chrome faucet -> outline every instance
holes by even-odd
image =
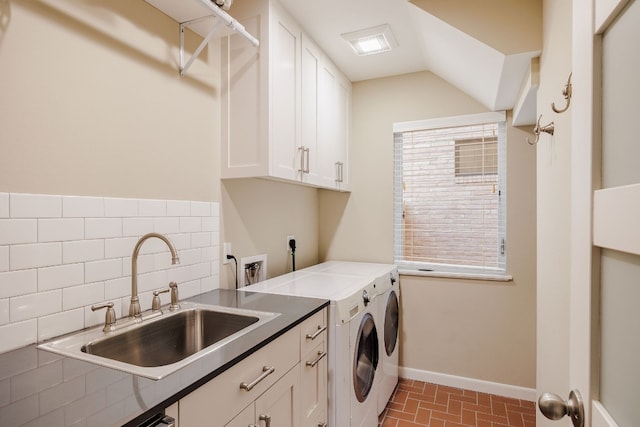
[[[129,309],[129,317],[137,318],[137,319],[141,318],[141,310],[139,302],[137,287],[137,260],[140,249],[143,243],[148,239],[153,237],[161,239],[169,248],[172,258],[172,264],[179,264],[179,258],[173,245],[168,238],[161,234],[157,233],[148,233],[140,238],[134,248],[131,262],[132,266],[131,299]]]

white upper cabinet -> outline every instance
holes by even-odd
[[[253,34],[258,34],[261,44],[257,49],[235,34],[223,40],[221,178],[266,177],[331,189],[348,190],[347,172],[349,135],[349,116],[351,84],[303,32],[294,20],[273,0],[244,0],[233,4],[233,12],[237,19]]]

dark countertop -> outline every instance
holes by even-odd
[[[216,290],[188,299],[197,303],[281,313],[278,317],[226,345],[224,351],[200,359],[161,380],[152,380],[72,358],[65,357],[40,349],[33,345],[0,355],[0,426],[6,427],[21,426],[122,426],[137,426],[148,417],[170,405],[252,353],[270,342],[330,303],[325,300],[229,290]]]

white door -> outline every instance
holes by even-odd
[[[584,406],[584,427],[640,426],[640,406],[638,402],[640,378],[640,367],[637,362],[640,349],[640,312],[637,308],[640,297],[640,229],[640,146],[634,132],[640,111],[640,87],[637,71],[640,66],[640,2],[624,0],[573,0],[573,67],[571,192],[570,325],[569,383],[571,389],[581,395]],[[558,418],[568,411],[574,426],[579,426],[576,400],[564,403],[548,396],[546,404],[539,403]],[[558,425],[569,426],[570,422],[564,418]]]

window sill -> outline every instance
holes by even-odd
[[[413,269],[405,269],[399,268],[399,275],[419,276],[424,277],[447,278],[455,279],[474,280],[491,281],[506,282],[513,281],[513,276],[506,274],[467,273],[427,271],[421,271]]]

